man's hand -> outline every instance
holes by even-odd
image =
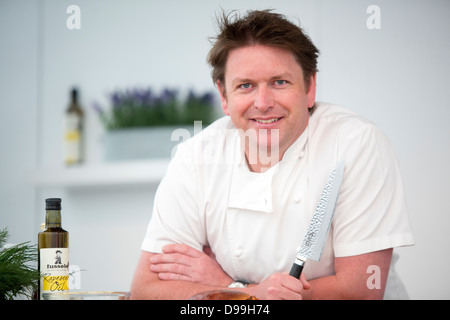
[[[204,251],[202,252],[183,244],[171,244],[163,247],[163,253],[154,255],[150,259],[150,270],[158,275],[159,279],[164,280],[181,280],[199,283],[204,285],[226,287],[234,280],[227,275],[216,261],[214,255],[209,247],[204,247]],[[304,290],[308,290],[310,286],[303,273],[299,280],[286,273],[276,273],[263,280],[260,284],[252,285],[242,290],[260,299],[275,299],[298,300],[303,298]]]
[[[216,261],[214,255],[209,247],[204,247],[204,251],[202,252],[183,244],[171,244],[163,247],[163,253],[155,255],[150,258],[150,270],[158,275],[159,279],[164,280],[182,280],[194,282],[206,285],[217,286],[221,286],[225,287],[233,281],[232,278],[227,275]]]
[[[275,273],[266,278],[259,284],[248,288],[248,293],[260,299],[273,300],[299,300],[303,299],[304,290],[309,290],[311,287],[309,283],[303,273],[300,277],[300,279],[295,278],[291,276],[287,273]]]

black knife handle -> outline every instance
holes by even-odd
[[[298,279],[299,279],[303,269],[303,265],[300,265],[294,262],[289,273],[289,275],[290,275]]]

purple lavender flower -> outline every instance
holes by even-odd
[[[122,100],[120,96],[119,92],[115,91],[117,92],[113,92],[110,96],[110,99],[113,107],[120,107]]]
[[[215,96],[213,92],[206,92],[200,99],[202,102],[206,104],[211,106],[214,105],[215,100]]]
[[[159,102],[162,104],[164,104],[172,102],[176,99],[177,93],[178,93],[177,90],[165,88],[162,92],[159,97]]]
[[[104,110],[102,108],[99,103],[95,102],[93,102],[92,106],[95,111],[100,115],[103,115],[104,114]]]
[[[114,129],[130,127],[136,127],[179,124],[192,124],[192,121],[201,120],[208,124],[214,120],[213,110],[214,102],[214,96],[212,92],[197,94],[191,89],[185,102],[178,99],[178,90],[170,88],[164,88],[158,95],[150,88],[128,88],[123,90],[117,90],[108,95],[112,107],[107,113],[103,111],[101,107],[98,103],[94,103],[93,107],[98,113],[107,129]]]

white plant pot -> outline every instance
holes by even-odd
[[[104,146],[104,158],[106,162],[125,160],[137,160],[161,158],[171,158],[176,150],[176,146],[181,142],[194,135],[194,126],[163,126],[161,127],[150,127],[110,130],[105,133]]]

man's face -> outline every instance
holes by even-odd
[[[273,152],[277,147],[280,159],[291,144],[293,144],[305,129],[308,123],[309,115],[309,108],[314,105],[315,97],[315,77],[311,78],[308,92],[305,86],[302,69],[295,59],[292,53],[287,50],[261,45],[243,47],[232,50],[229,54],[225,70],[225,88],[218,81],[217,85],[221,95],[222,107],[225,114],[229,115],[235,127],[244,131],[251,130],[256,131],[257,141],[249,141],[260,147],[270,148]],[[271,135],[275,133],[274,129],[278,129],[278,139],[271,139]]]

